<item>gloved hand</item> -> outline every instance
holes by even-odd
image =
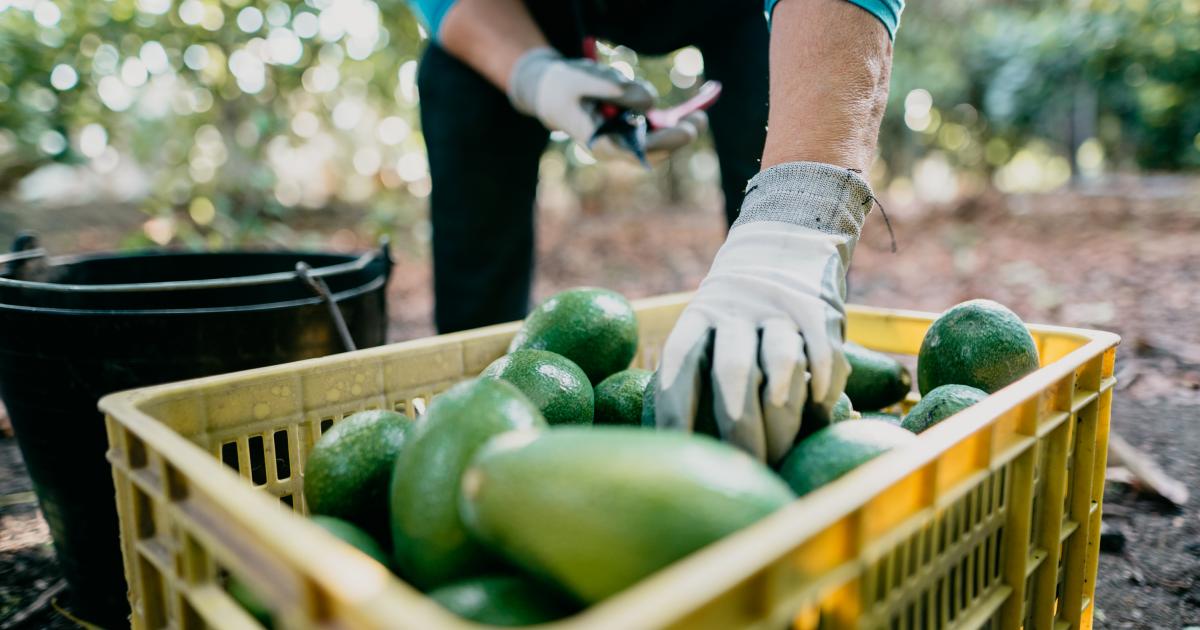
[[[843,354],[845,274],[872,198],[868,184],[855,172],[820,163],[796,162],[769,167],[750,180],[741,211],[703,282],[671,332],[663,351],[655,400],[657,427],[692,430],[702,396],[709,395],[720,437],[769,462],[777,462],[790,450],[804,422],[823,427],[845,385],[850,368]]]
[[[646,158],[652,164],[658,164],[667,158],[670,153],[694,141],[708,129],[708,116],[703,110],[693,112],[679,120],[678,124],[649,132],[646,137]],[[610,137],[604,136],[595,141],[591,148],[592,154],[601,159],[621,159],[636,163],[638,159],[632,152],[619,146]]]
[[[631,80],[612,68],[588,59],[565,59],[555,50],[548,48],[534,48],[520,57],[513,68],[507,89],[508,96],[515,109],[540,120],[548,129],[563,131],[578,143],[602,156],[623,154],[629,152],[618,147],[608,138],[599,138],[593,147],[591,141],[602,119],[597,106],[600,101],[642,113],[652,107],[657,96],[652,86],[645,82]],[[707,116],[685,118],[678,126],[652,132],[647,135],[647,153],[674,150],[692,141],[707,128]]]

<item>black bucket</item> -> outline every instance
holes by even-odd
[[[53,536],[59,562],[71,587],[74,608],[84,618],[107,627],[126,626],[129,612],[119,541],[111,472],[105,458],[107,443],[103,418],[95,408],[99,397],[113,391],[311,358],[384,343],[387,326],[385,290],[392,266],[386,248],[359,256],[296,252],[174,253],[157,251],[44,259],[35,252],[19,254],[0,278],[0,390],[32,481]]]

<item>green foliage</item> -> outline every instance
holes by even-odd
[[[977,0],[963,3],[911,3],[896,47],[892,94],[880,149],[893,172],[904,172],[914,159],[934,149],[946,153],[956,166],[989,170],[1006,165],[1020,147],[1034,144],[1071,159],[1073,150],[1092,138],[1114,168],[1180,169],[1200,166],[1200,4],[1194,0],[1083,0],[1048,2],[985,3]],[[905,121],[906,101],[919,88],[928,91],[932,103],[929,120]]]
[[[87,164],[102,176],[135,166],[150,185],[143,203],[149,222],[129,243],[172,242],[199,248],[265,241],[293,242],[314,213],[353,210],[346,220],[377,232],[410,227],[419,235],[429,184],[417,111],[416,60],[426,41],[403,3],[360,0],[11,0],[0,2],[0,195],[9,194],[26,175],[47,163]],[[882,134],[881,154],[889,176],[907,175],[923,157],[938,153],[955,168],[990,174],[1031,150],[1058,157],[1060,170],[1083,144],[1094,167],[1173,169],[1200,167],[1200,0],[1079,0],[991,2],[910,2],[897,42],[891,101]],[[686,201],[693,183],[713,180],[714,165],[705,145],[676,156],[652,178],[640,178],[630,197],[656,204]],[[691,48],[659,60],[640,58],[632,51],[617,47],[604,55],[653,82],[668,104],[689,96],[703,63]],[[630,205],[614,196],[612,166],[591,166],[589,158],[561,141],[547,157],[546,179],[561,182],[591,202]]]
[[[150,177],[150,195],[144,202],[147,213],[162,219],[139,238],[203,247],[278,238],[283,218],[303,220],[299,210],[351,204],[384,221],[417,213],[428,188],[416,111],[415,61],[422,40],[408,12],[395,6],[384,12],[368,0],[312,0],[308,2],[123,0],[102,3],[34,0],[0,9],[0,190],[11,188],[21,176],[51,160],[90,158],[101,173],[113,171],[121,160],[132,160]]]

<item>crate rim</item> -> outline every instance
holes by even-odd
[[[922,449],[901,448],[871,461],[821,489],[799,499],[763,519],[668,566],[631,588],[562,621],[581,627],[657,627],[671,621],[673,609],[694,608],[753,575],[778,554],[771,550],[794,547],[850,514],[950,448],[997,421],[1001,413],[1021,405],[1058,380],[1068,376],[1087,360],[1119,345],[1121,338],[1113,332],[1043,324],[1026,324],[1031,331],[1076,338],[1082,344],[1061,358],[1032,372],[921,435]],[[235,504],[234,519],[306,571],[321,585],[365,606],[378,601],[386,610],[389,597],[402,593],[407,618],[418,625],[428,622],[465,627],[485,627],[454,617],[420,592],[360,554],[345,567],[349,547],[298,515],[278,508],[276,501],[255,489],[197,445],[141,410],[139,406],[180,391],[237,383],[250,376],[266,377],[291,373],[310,365],[323,365],[333,358],[348,361],[369,361],[403,350],[419,349],[517,331],[520,321],[421,338],[353,352],[113,393],[101,398],[97,406],[109,416],[120,415],[121,423],[175,453],[171,463],[205,494],[222,497]],[[940,313],[866,306],[847,305],[847,312],[888,318],[930,321]],[[688,300],[691,291],[633,301],[636,309],[665,306]],[[289,547],[275,541],[292,539],[291,532],[299,535],[319,533],[320,544],[306,547],[303,554],[292,553]],[[724,549],[750,537],[770,540],[772,544],[742,545],[743,555],[723,554]],[[346,594],[343,579],[364,584],[364,572],[375,587]],[[669,607],[654,604],[668,595],[676,605]],[[647,611],[661,611],[661,618],[645,618]],[[628,618],[634,610],[643,614],[636,619]]]

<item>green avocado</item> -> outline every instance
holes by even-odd
[[[535,404],[550,425],[575,424],[592,424],[594,412],[594,395],[592,386],[587,376],[575,363],[559,354],[543,350],[519,349],[496,360],[482,372],[481,377],[503,379],[513,384]]]
[[[595,408],[595,424],[640,425],[643,417],[643,402],[647,388],[652,378],[653,372],[644,369],[632,368],[611,375],[599,384],[595,390],[596,403]]]
[[[446,609],[463,618],[478,623],[493,626],[514,627],[546,623],[561,619],[577,612],[579,607],[561,594],[541,583],[526,577],[510,575],[495,575],[467,579],[446,585],[432,591],[428,595]]]
[[[862,419],[867,420],[875,420],[882,421],[897,425],[901,424],[902,417],[898,414],[888,412],[876,411],[866,411],[861,413]]]
[[[567,427],[541,432],[512,433],[495,438],[479,451],[462,479],[461,515],[474,537],[521,568],[561,586],[583,602],[596,602],[616,593],[701,548],[756,521],[789,503],[795,497],[785,484],[765,466],[743,452],[708,437],[673,431],[651,431],[627,426],[598,426],[589,428]]]
[[[225,587],[227,593],[253,618],[264,627],[270,629],[275,627],[272,611],[243,581],[234,576],[230,576]]]
[[[925,394],[903,419],[901,426],[915,433],[920,433],[949,417],[971,406],[987,397],[988,393],[975,387],[953,384],[938,386]]]
[[[526,348],[551,351],[564,356],[576,363],[588,376],[592,385],[599,384],[604,378],[629,366],[638,349],[638,324],[632,305],[620,294],[606,289],[583,287],[562,291],[539,304],[526,318],[509,346],[509,352]]]
[[[855,343],[846,343],[843,347],[844,353],[851,367],[851,371],[846,384],[845,392],[857,410],[878,410],[901,401],[905,398],[911,389],[911,376],[907,368],[890,356],[864,347]]]
[[[345,520],[334,517],[319,515],[310,516],[310,520],[344,542],[349,544],[386,567],[389,565],[388,555],[374,538],[368,532]]]
[[[699,370],[700,376],[699,391],[692,431],[698,434],[710,436],[719,439],[721,437],[713,407],[713,397],[710,368],[707,358],[702,358]],[[656,393],[659,382],[659,371],[655,370],[648,381],[643,398],[641,423],[643,427],[656,427]]]
[[[387,505],[388,489],[396,457],[405,442],[413,420],[402,414],[390,411],[371,410],[353,414],[329,428],[312,447],[304,466],[303,491],[309,513],[332,516],[349,521],[369,531],[373,536],[386,540],[389,534]]]
[[[836,402],[831,412],[830,419],[830,423],[834,423],[853,419],[857,419],[861,416],[853,407],[851,399],[843,392]]]
[[[349,544],[386,567],[388,563],[387,555],[374,538],[364,530],[345,520],[331,516],[314,515],[309,519],[315,524],[341,540]],[[226,587],[227,592],[253,617],[261,624],[268,628],[274,627],[273,615],[269,607],[242,581],[235,576],[231,576]]]
[[[798,495],[803,496],[839,478],[866,462],[894,448],[910,444],[917,439],[914,434],[892,423],[874,420],[858,420],[845,422],[838,422],[816,432],[795,446],[784,459],[778,472]]]
[[[390,508],[395,564],[401,576],[420,588],[429,589],[479,572],[488,567],[490,557],[468,537],[462,524],[458,508],[459,481],[473,454],[488,439],[501,433],[542,428],[548,426],[536,406],[512,384],[500,379],[475,379],[458,384],[435,398],[424,416],[417,420],[409,437],[396,460],[392,478]]]
[[[1039,356],[1035,341],[1019,317],[1009,309],[994,301],[978,299],[961,303],[948,310],[931,325],[924,338],[918,356],[918,382],[920,394],[924,395],[939,386],[949,384],[969,385],[991,394],[1038,368]]]

